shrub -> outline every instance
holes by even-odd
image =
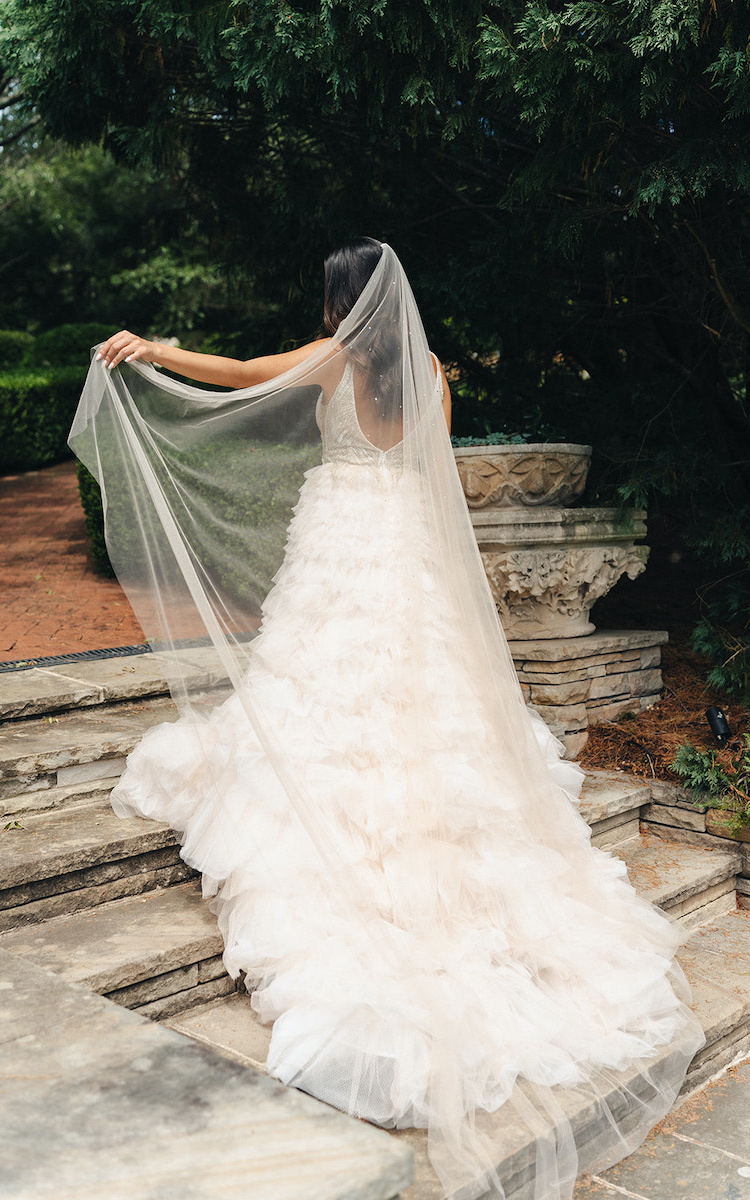
[[[685,779],[687,786],[697,793],[695,803],[709,808],[727,810],[731,815],[726,829],[735,836],[743,826],[750,825],[750,734],[745,733],[739,748],[731,754],[724,753],[720,758],[714,750],[707,751],[699,749],[687,742],[680,746],[671,765],[673,770]]]
[[[518,433],[508,434],[500,432],[496,432],[487,435],[467,436],[460,437],[455,435],[451,437],[452,446],[457,448],[470,447],[526,444],[531,441],[530,435]]]
[[[78,366],[84,369],[88,366],[90,349],[116,331],[110,324],[92,323],[64,324],[37,335],[25,359],[25,364],[37,368],[42,366],[54,369],[69,366]]]
[[[0,373],[0,427],[2,434],[0,441],[0,471],[7,472],[35,469],[52,464],[70,456],[67,437],[82,388],[85,373],[80,365],[52,370],[22,370]]]
[[[94,566],[102,575],[114,576],[105,543],[103,508],[99,484],[83,463],[79,462],[77,468],[78,486],[85,518],[85,522],[89,543],[89,548]]]
[[[177,478],[184,469],[193,484],[204,471],[212,478],[197,487],[198,506],[205,502],[206,511],[195,514],[196,535],[201,547],[202,566],[218,581],[227,596],[240,605],[267,591],[282,559],[289,520],[305,471],[320,461],[320,445],[285,445],[227,439],[181,452],[169,463]],[[159,523],[145,500],[136,520],[132,487],[121,459],[116,435],[109,449],[106,425],[100,421],[98,452],[104,461],[108,480],[108,529],[127,566],[129,581],[150,581],[151,565],[141,537],[141,526],[157,528]],[[100,487],[82,463],[77,471],[92,559],[98,571],[115,575],[105,542],[103,511]],[[173,495],[173,486],[168,480],[162,481],[168,501]],[[221,479],[234,481],[228,489],[222,488]],[[152,460],[156,475],[162,478],[162,469]],[[249,530],[257,530],[259,535],[248,537]],[[242,488],[235,485],[238,479],[244,480]]]
[[[0,330],[0,371],[13,370],[23,364],[35,340],[32,334],[18,330]]]

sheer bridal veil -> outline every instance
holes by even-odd
[[[671,1105],[702,1035],[687,1006],[686,982],[672,960],[680,938],[664,917],[633,895],[620,863],[590,846],[588,827],[555,781],[524,701],[491,596],[457,474],[433,364],[414,297],[396,254],[386,244],[374,273],[332,339],[288,373],[254,388],[229,392],[203,391],[136,362],[110,371],[93,360],[70,436],[70,445],[101,484],[109,556],[147,637],[171,665],[171,693],[200,743],[203,713],[216,704],[206,677],[228,689],[264,755],[274,786],[282,789],[306,852],[325,875],[328,937],[358,949],[349,985],[326,999],[331,1025],[296,1041],[294,1055],[272,1049],[271,1070],[347,1111],[388,1126],[428,1128],[430,1157],[448,1196],[569,1197],[577,1174],[622,1158]],[[305,476],[321,462],[319,419],[348,370],[353,377],[364,470],[388,475],[390,532],[404,548],[389,561],[387,586],[372,571],[380,602],[408,611],[409,688],[426,702],[403,710],[400,728],[383,736],[382,757],[399,761],[398,810],[390,836],[412,884],[408,892],[389,889],[359,834],[332,821],[325,791],[292,761],[248,681],[265,601],[284,556],[287,531]],[[422,636],[437,593],[441,596],[477,713],[476,744],[467,746],[462,781],[432,752],[442,714],[428,701],[436,691],[435,667]],[[201,780],[217,825],[242,837],[243,815],[265,802],[262,794],[228,800],[208,768]],[[367,671],[355,634],[341,620],[341,638],[351,638],[352,670]],[[211,663],[197,672],[187,649],[197,640]],[[247,983],[266,985],[279,966],[268,960]],[[219,909],[227,900],[219,877],[205,883]],[[330,580],[330,607],[335,622],[339,580]],[[375,553],[362,529],[362,554]],[[230,835],[227,839],[227,875],[232,871]]]

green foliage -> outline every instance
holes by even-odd
[[[515,444],[525,444],[531,440],[529,436],[519,433],[507,434],[500,431],[483,436],[470,436],[460,437],[453,435],[451,439],[452,445],[456,447],[510,445]]]
[[[88,364],[90,351],[93,346],[106,339],[113,331],[111,325],[93,322],[80,324],[66,324],[58,326],[36,336],[26,354],[24,364],[28,366],[57,368],[65,366],[75,366],[79,368]]]
[[[401,255],[417,294],[431,343],[456,376],[454,420],[457,435],[553,430],[597,448],[589,487],[595,500],[671,506],[704,562],[711,588],[707,621],[745,638],[750,589],[721,582],[726,575],[742,581],[750,563],[742,534],[750,499],[750,279],[745,266],[750,224],[750,8],[744,3],[663,0],[475,0],[459,5],[446,0],[243,0],[208,6],[189,0],[79,0],[71,6],[0,0],[0,52],[55,135],[76,143],[101,139],[109,150],[60,151],[54,165],[16,165],[0,182],[10,232],[0,229],[0,322],[17,327],[96,317],[147,332],[206,334],[241,356],[313,336],[320,322],[320,261],[330,246],[367,231],[390,242]],[[226,285],[195,268],[210,262],[224,269]],[[714,528],[731,557],[707,542]],[[716,644],[725,670],[731,654]]]
[[[104,519],[101,492],[98,482],[80,461],[77,467],[78,487],[84,514],[91,558],[97,571],[110,577],[114,575],[107,551],[104,532]]]
[[[23,363],[30,348],[33,344],[34,340],[33,336],[25,331],[15,330],[0,330],[0,371],[16,368]]]
[[[80,395],[85,373],[81,366],[36,371],[22,370],[0,373],[0,427],[4,431],[0,445],[0,473],[35,469],[52,464],[70,456],[67,437]]]
[[[742,827],[750,826],[750,734],[743,735],[741,748],[719,760],[716,752],[700,750],[687,741],[679,747],[671,766],[674,771],[683,778],[690,789],[696,792],[695,804],[713,809],[726,809],[732,814],[728,826],[729,832],[736,835]]]
[[[707,675],[707,684],[737,698],[750,710],[750,634],[738,632],[734,629],[711,621],[705,616],[698,621],[692,636],[691,644],[694,649],[708,656],[715,663]],[[745,613],[745,629],[748,629],[748,609]],[[721,610],[726,605],[718,604],[714,608]]]
[[[200,478],[199,493],[207,511],[220,515],[218,521],[207,530],[196,515],[194,531],[200,542],[200,565],[224,587],[225,593],[242,607],[249,595],[265,594],[283,557],[288,525],[304,472],[321,459],[319,446],[294,446],[229,439],[178,453],[173,451],[170,468],[178,481],[183,471],[193,487]],[[96,449],[105,461],[108,484],[107,526],[127,565],[127,580],[132,583],[141,574],[148,579],[153,566],[150,552],[144,550],[141,533],[151,520],[159,527],[143,496],[139,503],[138,520],[134,519],[133,499],[121,457],[108,449],[106,435]],[[78,480],[92,560],[98,571],[112,576],[115,572],[107,551],[102,498],[98,482],[82,463],[78,466]],[[173,495],[173,480],[162,480],[168,498]],[[158,477],[162,472],[157,461],[153,462]],[[238,479],[246,481],[241,489],[235,485]],[[231,481],[225,490],[221,480]]]
[[[64,324],[95,323],[111,331],[128,325],[147,334],[200,327],[208,310],[220,313],[227,307],[227,288],[210,262],[206,242],[174,182],[167,180],[150,166],[125,166],[96,145],[73,150],[46,138],[19,160],[5,163],[0,178],[0,280],[0,324],[37,331]]]

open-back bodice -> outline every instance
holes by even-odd
[[[370,441],[363,431],[357,413],[353,365],[350,360],[345,367],[341,380],[326,404],[321,394],[316,409],[316,421],[321,432],[323,453],[323,461],[334,461],[399,466],[403,464],[403,445],[401,440],[385,451]]]

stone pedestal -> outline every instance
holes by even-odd
[[[668,639],[668,633],[661,631],[598,631],[587,636],[553,639],[511,640],[509,645],[526,701],[534,706],[553,732],[565,744],[567,757],[574,759],[586,743],[588,725],[616,717],[624,711],[640,712],[658,700],[662,685],[660,665],[661,647]]]
[[[478,446],[455,449],[458,469],[492,594],[506,633],[524,695],[566,747],[567,757],[574,758],[586,744],[588,724],[614,718],[625,710],[640,711],[658,700],[661,689],[660,646],[669,639],[662,631],[596,631],[589,610],[625,575],[634,580],[645,568],[649,547],[634,544],[646,536],[645,511],[572,507],[583,491],[591,455],[591,446],[541,443],[497,447]]]
[[[644,570],[649,547],[633,545],[635,541],[646,536],[645,511],[598,508],[515,507],[509,508],[488,508],[472,511],[472,522],[496,604],[509,640],[576,638],[592,633],[595,627],[588,616],[595,602],[609,592],[623,573],[632,579]]]

